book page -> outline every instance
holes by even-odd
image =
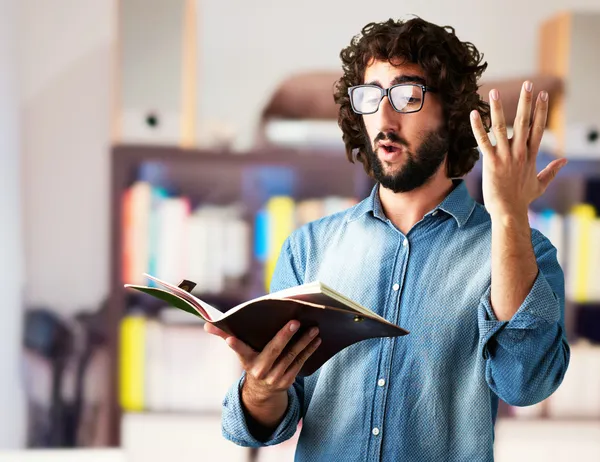
[[[370,316],[374,317],[387,322],[387,320],[368,308],[364,307],[353,301],[341,294],[326,286],[324,286],[324,293],[329,296],[339,301],[361,313]]]
[[[314,281],[309,283],[275,292],[258,298],[257,300],[271,298],[289,298],[302,300],[317,304],[355,311],[364,315],[376,318],[381,321],[389,322],[387,320],[371,310],[357,303],[340,293],[332,289],[326,285],[318,281]]]
[[[220,319],[224,314],[209,304],[199,299],[188,292],[174,285],[167,282],[161,280],[146,273],[144,273],[145,276],[155,282],[170,290],[175,294],[185,299],[189,302],[197,306],[201,307],[206,313],[206,317],[211,321],[215,321]]]
[[[144,285],[126,284],[123,287],[134,289],[152,296],[165,302],[170,306],[176,307],[182,310],[199,317],[206,321],[210,321],[209,317],[204,309],[198,304],[176,294],[169,289],[157,287],[149,287]]]

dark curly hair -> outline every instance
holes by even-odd
[[[454,28],[447,26],[442,27],[416,17],[406,21],[389,20],[381,23],[369,23],[362,29],[362,33],[353,38],[350,45],[340,52],[344,74],[335,86],[334,101],[340,105],[338,123],[342,131],[348,159],[354,163],[354,152],[368,174],[373,175],[365,144],[371,141],[366,137],[362,116],[353,112],[348,93],[348,87],[363,83],[365,69],[373,59],[391,62],[399,59],[418,64],[425,73],[427,84],[437,88],[442,102],[446,130],[449,140],[449,148],[446,165],[447,175],[452,178],[461,177],[470,171],[479,157],[476,140],[473,135],[469,119],[470,112],[475,108],[480,112],[485,128],[489,131],[489,104],[482,100],[478,92],[478,80],[488,65],[482,62],[483,56],[471,42],[462,42],[457,38]]]

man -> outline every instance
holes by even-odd
[[[530,82],[523,83],[511,141],[507,136],[500,94],[492,89],[489,105],[479,99],[477,81],[486,67],[474,45],[459,41],[452,28],[442,28],[419,19],[368,25],[341,54],[344,72],[334,97],[340,105],[339,121],[350,160],[357,158],[378,182],[369,197],[350,209],[297,229],[285,242],[272,283],[273,291],[318,279],[411,332],[405,337],[366,340],[344,349],[308,378],[295,377],[302,364],[318,347],[318,333],[294,338],[298,325],[293,322],[283,328],[260,354],[207,323],[208,332],[221,336],[238,355],[245,371],[223,402],[223,434],[241,446],[275,445],[293,436],[300,418],[303,423],[295,457],[301,461],[493,461],[494,426],[499,398],[512,405],[523,406],[540,402],[558,389],[567,368],[570,354],[564,331],[564,280],[553,245],[538,231],[529,229],[528,205],[542,194],[565,161],[554,161],[537,175],[535,160],[546,121],[549,96],[544,91],[535,96]],[[478,159],[477,144],[483,153],[483,192],[485,208],[470,197],[462,179]],[[487,134],[490,119],[496,142],[493,146]]]

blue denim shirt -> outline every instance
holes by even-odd
[[[289,392],[289,404],[285,417],[267,442],[259,442],[250,434],[239,399],[244,375],[231,388],[223,402],[223,435],[228,439],[243,446],[275,445],[293,436],[300,418],[303,422],[296,453],[296,461],[493,461],[494,426],[499,398],[512,405],[525,406],[542,401],[557,389],[567,369],[570,352],[564,329],[564,277],[556,257],[556,250],[547,238],[533,228],[531,236],[539,271],[531,290],[510,322],[498,321],[490,305],[491,277],[491,219],[485,208],[470,197],[464,181],[459,181],[453,191],[404,236],[383,214],[376,185],[370,196],[352,208],[297,229],[284,243],[271,287],[272,292],[317,279],[411,332],[406,337],[365,340],[342,350],[311,376],[297,380]]]

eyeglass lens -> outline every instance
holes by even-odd
[[[390,96],[391,102],[397,111],[404,112],[409,112],[419,110],[421,106],[423,95],[421,87],[414,85],[402,85],[391,88]],[[354,89],[352,93],[353,105],[357,111],[365,113],[371,113],[377,111],[381,99],[381,89],[371,86],[362,86]]]

